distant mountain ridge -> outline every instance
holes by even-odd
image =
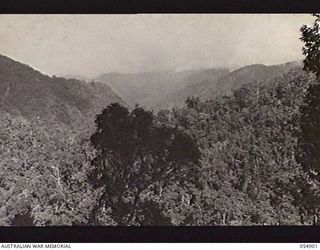
[[[164,102],[158,104],[158,109],[165,108],[169,108],[175,106],[181,106],[189,96],[199,97],[204,100],[214,99],[215,97],[223,95],[229,95],[235,90],[241,87],[246,84],[257,81],[257,82],[264,81],[278,77],[288,72],[293,69],[302,68],[302,62],[297,61],[287,63],[278,65],[267,66],[262,64],[258,64],[246,66],[226,74],[219,78],[208,78],[202,81],[194,82],[194,84],[189,84],[183,89],[172,94],[165,99]]]
[[[183,89],[189,85],[199,81],[202,81],[208,78],[215,79],[223,76],[229,72],[229,70],[224,68],[216,68],[218,69],[193,70],[178,72],[170,71],[135,73],[128,74],[114,73],[108,73],[100,76],[95,79],[96,81],[103,82],[109,85],[117,94],[131,105],[140,104],[149,108],[155,108],[158,104],[163,102],[167,97],[173,93]]]
[[[102,83],[92,82],[88,83],[74,79],[67,79],[60,77],[51,77],[43,74],[29,66],[13,60],[6,56],[0,55],[0,110],[25,117],[29,119],[37,118],[42,120],[49,124],[59,123],[73,127],[92,125],[94,121],[94,116],[112,102],[123,102],[121,98],[115,94],[109,86]]]
[[[154,110],[166,109],[183,105],[189,96],[194,96],[199,97],[204,100],[212,99],[217,96],[230,94],[234,90],[239,88],[248,83],[258,81],[263,81],[277,77],[282,75],[293,69],[302,67],[302,62],[298,61],[283,64],[267,66],[262,64],[256,64],[243,67],[232,71],[226,68],[216,68],[177,72],[171,71],[135,73],[128,74],[116,73],[109,73],[99,76],[94,80],[108,84],[122,99],[126,100],[128,104],[132,106],[138,104]]]

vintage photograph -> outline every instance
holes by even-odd
[[[1,14],[0,19],[0,226],[255,226],[320,225],[320,14],[131,14],[33,15]]]

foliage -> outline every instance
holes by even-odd
[[[137,106],[131,112],[120,104],[114,103],[107,107],[101,114],[96,117],[96,122],[97,128],[96,133],[92,135],[91,142],[97,151],[97,155],[93,162],[94,168],[90,176],[93,187],[98,188],[102,187],[104,191],[99,200],[97,208],[103,207],[104,208],[110,207],[112,216],[119,225],[138,224],[143,224],[147,219],[150,225],[152,217],[146,218],[148,213],[147,210],[152,209],[153,216],[157,209],[154,202],[150,201],[151,192],[156,192],[163,189],[172,182],[182,184],[188,182],[197,183],[197,178],[200,153],[195,142],[188,136],[175,128],[164,126],[165,125],[157,126],[154,122],[154,115],[149,111]],[[142,210],[145,215],[143,219],[138,217]],[[160,197],[163,191],[160,191]]]
[[[95,191],[91,189],[86,180],[86,169],[90,161],[90,155],[87,155],[89,145],[85,142],[80,143],[77,136],[63,131],[51,130],[39,121],[28,121],[21,117],[14,117],[6,113],[1,113],[0,126],[0,156],[1,160],[0,167],[0,201],[0,225],[24,225],[31,223],[35,225],[62,225],[85,224],[87,220],[87,216],[95,196]],[[26,219],[20,218],[25,215]]]
[[[299,136],[299,144],[298,159],[308,176],[308,178],[302,193],[301,203],[303,203],[306,210],[305,213],[314,215],[314,223],[318,223],[316,218],[319,216],[320,202],[320,160],[319,156],[320,144],[320,94],[320,87],[319,83],[320,77],[320,31],[319,26],[320,18],[320,14],[314,14],[315,20],[312,27],[304,25],[301,29],[302,35],[301,39],[304,43],[303,52],[305,56],[304,63],[304,69],[309,72],[314,73],[317,79],[316,83],[309,86],[305,100],[305,104],[301,108],[302,117],[301,120],[301,132]]]

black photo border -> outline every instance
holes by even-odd
[[[4,243],[15,242],[25,243],[34,242],[42,243],[46,242],[55,243],[63,242],[74,243],[320,243],[320,226],[206,226],[174,226],[166,227],[160,226],[140,227],[94,226],[81,227],[79,226],[53,226],[51,227],[0,227],[0,242]]]
[[[136,14],[151,13],[155,14],[166,13],[175,13],[179,14],[190,13],[313,13],[320,12],[320,2],[317,0],[0,0],[0,13],[5,14],[94,14]]]

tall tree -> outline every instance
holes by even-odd
[[[311,27],[304,25],[301,29],[302,35],[301,39],[304,43],[303,52],[305,56],[304,63],[304,68],[307,72],[314,73],[316,77],[316,84],[310,85],[306,95],[305,104],[301,109],[301,132],[299,140],[299,150],[298,159],[304,168],[309,177],[308,181],[305,182],[302,194],[303,198],[302,200],[305,207],[309,213],[313,213],[315,222],[316,224],[320,206],[320,193],[319,191],[320,187],[319,183],[320,179],[320,113],[320,87],[319,83],[320,77],[320,29],[319,25],[320,21],[320,14],[312,14],[316,19]]]
[[[137,106],[131,112],[120,104],[114,103],[107,107],[101,114],[96,117],[96,131],[91,138],[91,142],[98,152],[92,163],[94,167],[90,176],[94,188],[101,188],[101,195],[91,216],[91,223],[97,223],[97,216],[101,210],[110,212],[113,219],[120,225],[140,225],[147,221],[149,225],[158,223],[150,221],[151,217],[157,219],[161,213],[159,209],[160,205],[155,209],[155,203],[150,200],[150,193],[157,189],[160,197],[163,189],[173,181],[182,185],[186,182],[196,182],[200,156],[200,152],[195,142],[187,135],[174,128],[156,124],[153,113]]]

